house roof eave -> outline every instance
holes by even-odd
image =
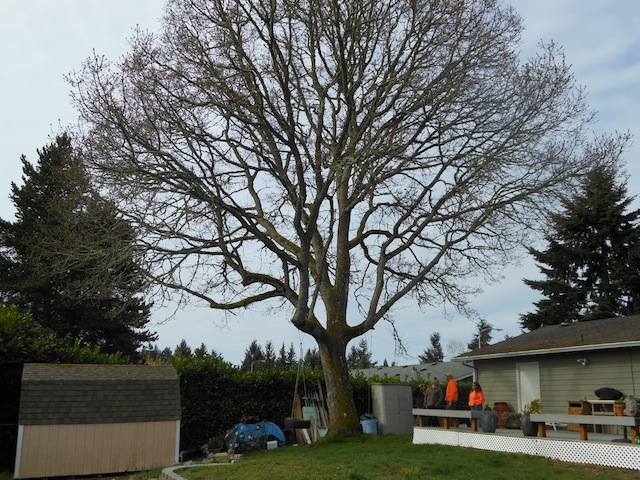
[[[499,352],[487,354],[473,355],[468,355],[461,357],[456,357],[451,360],[453,361],[463,362],[469,360],[480,360],[497,359],[511,357],[517,357],[543,355],[563,353],[581,352],[588,351],[612,349],[640,347],[640,341],[632,341],[630,342],[619,342],[603,344],[579,345],[563,347],[517,351],[509,352]]]

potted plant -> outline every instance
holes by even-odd
[[[483,432],[492,433],[496,432],[497,424],[497,413],[491,409],[489,405],[485,405],[483,412],[482,410],[481,421],[481,428]]]
[[[529,404],[525,404],[523,408],[523,414],[520,420],[520,425],[524,435],[527,436],[537,436],[537,423],[531,422],[530,415],[542,413],[542,404],[540,399],[533,399]]]
[[[620,399],[615,400],[614,407],[615,415],[618,416],[624,416],[625,404],[625,402],[623,398],[618,398]]]
[[[520,419],[522,415],[520,413],[512,412],[503,412],[502,416],[504,427],[508,429],[516,429],[520,428]]]

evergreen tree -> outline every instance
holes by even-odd
[[[359,369],[370,368],[376,366],[377,362],[372,362],[372,353],[368,349],[367,343],[365,339],[361,339],[358,345],[358,347],[352,346],[350,351],[347,357],[347,363],[351,369]]]
[[[281,348],[280,348],[278,357],[276,363],[278,369],[283,370],[287,370],[288,368],[286,356],[286,350],[284,342],[283,341]]]
[[[304,356],[304,366],[311,369],[321,369],[321,362],[320,355],[318,349],[314,347],[307,350]]]
[[[489,345],[492,339],[492,332],[495,328],[484,319],[480,319],[476,324],[477,333],[476,333],[471,341],[467,345],[468,350],[473,350]]]
[[[192,357],[193,355],[191,348],[190,348],[185,339],[182,339],[180,343],[175,348],[173,356],[176,357]]]
[[[167,361],[173,358],[173,354],[170,348],[169,347],[165,347],[160,354],[159,358],[165,361]]]
[[[287,353],[287,363],[289,366],[289,368],[291,368],[298,363],[296,352],[293,343],[290,343],[290,345],[289,349]]]
[[[276,356],[272,341],[267,341],[265,345],[264,352],[265,367],[271,368],[276,365]]]
[[[616,168],[600,166],[593,169],[586,177],[578,194],[563,205],[563,212],[552,216],[552,233],[547,236],[548,247],[545,251],[530,250],[546,279],[540,280],[524,280],[530,287],[541,292],[544,298],[535,303],[536,311],[520,316],[522,327],[531,330],[550,324],[557,324],[567,321],[584,321],[640,313],[640,228],[638,224],[639,210],[626,212],[634,198],[627,197],[626,183],[616,184]]]
[[[255,367],[255,363],[265,361],[265,355],[257,341],[258,340],[253,340],[248,348],[245,352],[245,356],[243,361],[241,365],[241,370],[246,371],[252,371]]]
[[[162,362],[162,352],[156,344],[147,346],[143,353],[144,356],[143,363],[150,364],[157,362]]]
[[[201,347],[196,348],[194,352],[194,356],[197,358],[201,359],[206,357],[209,355],[208,352],[206,345],[202,342],[200,346]]]
[[[276,364],[280,370],[288,370],[295,366],[297,362],[295,350],[292,342],[288,350],[287,350],[283,341],[278,357]]]
[[[120,352],[130,356],[137,356],[139,347],[157,337],[144,328],[149,321],[150,307],[140,296],[145,285],[143,272],[135,260],[134,244],[135,233],[129,224],[118,215],[115,205],[105,200],[93,190],[80,158],[73,150],[69,136],[61,135],[50,145],[39,151],[39,163],[33,167],[23,155],[23,186],[12,185],[11,199],[16,209],[16,222],[0,221],[0,294],[10,302],[28,310],[36,322],[54,331],[57,335],[100,347],[106,353]]]
[[[419,360],[421,363],[425,363],[442,362],[444,358],[444,353],[440,341],[441,337],[439,332],[434,332],[430,337],[431,347],[425,350],[422,355],[419,355]]]

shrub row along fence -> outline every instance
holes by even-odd
[[[298,377],[296,369],[283,371],[276,369],[261,368],[254,372],[244,372],[224,362],[211,358],[200,359],[190,357],[174,358],[172,362],[180,378],[182,410],[181,431],[181,449],[199,448],[217,437],[221,436],[236,423],[255,423],[261,421],[271,421],[282,427],[284,418],[292,416],[297,383],[297,392],[301,397],[316,394],[321,390],[326,393],[322,372],[305,368]],[[362,378],[357,378],[353,380],[354,394],[357,410],[361,415],[370,411],[369,382]]]

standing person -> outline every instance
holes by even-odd
[[[428,410],[429,408],[433,409],[438,408],[441,403],[443,402],[444,396],[442,389],[440,387],[439,380],[435,376],[430,387],[426,390],[425,401],[425,406]],[[439,422],[437,417],[427,417],[427,426],[439,426]]]
[[[473,382],[471,391],[469,394],[469,399],[468,403],[471,411],[482,411],[483,403],[484,405],[485,398],[484,394],[480,385],[478,382]]]
[[[458,399],[458,390],[457,381],[453,377],[453,373],[447,373],[447,382],[445,398],[446,405],[446,409],[455,410],[457,405]]]
[[[420,384],[419,387],[420,392],[422,397],[421,398],[421,403],[416,407],[421,408],[428,408],[427,405],[427,390],[424,384]]]
[[[414,394],[414,402],[415,408],[423,409],[426,408],[426,388],[424,384],[420,384],[418,393]],[[414,426],[420,426],[420,421],[421,417],[417,415],[414,419]]]

